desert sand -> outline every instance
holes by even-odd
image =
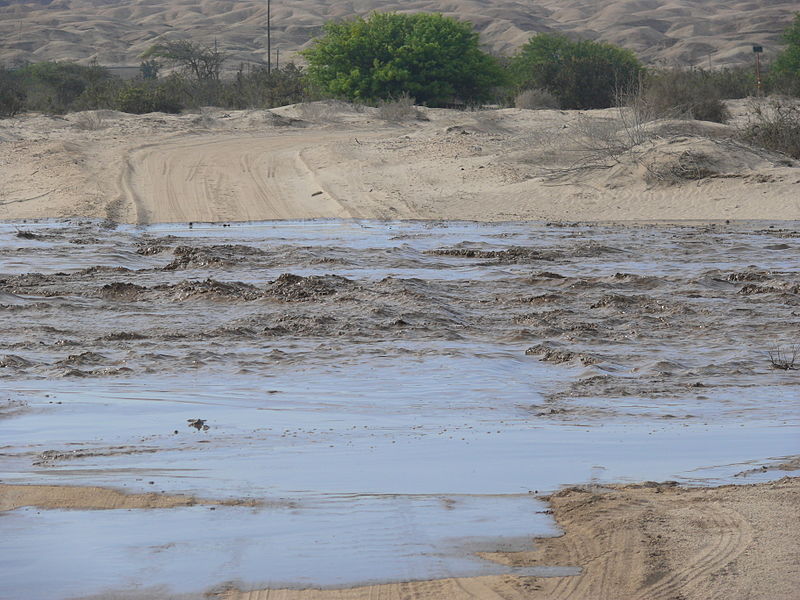
[[[489,559],[515,566],[543,564],[583,567],[580,576],[543,578],[500,576],[391,584],[341,590],[268,590],[241,592],[232,589],[218,593],[223,600],[348,600],[385,599],[566,600],[673,600],[719,600],[793,599],[800,581],[800,570],[796,558],[800,506],[797,502],[800,480],[787,477],[767,484],[694,489],[655,483],[596,489],[569,488],[550,497],[555,520],[565,529],[565,536],[537,540],[537,551],[485,555]]]
[[[719,66],[752,62],[752,44],[764,45],[766,62],[779,50],[779,36],[798,8],[793,0],[673,0],[665,2],[634,0],[522,0],[461,0],[446,3],[438,0],[331,2],[300,0],[286,0],[272,5],[273,50],[279,49],[283,61],[311,42],[326,21],[368,14],[373,11],[439,12],[474,24],[488,50],[501,54],[510,54],[537,32],[559,32],[614,43],[635,51],[645,62],[678,65]],[[140,65],[140,55],[151,45],[161,41],[186,38],[211,44],[215,41],[230,55],[229,68],[235,68],[240,61],[265,61],[265,1],[237,2],[232,0],[174,1],[65,0],[51,3],[21,0],[0,3],[0,62],[59,60],[97,61],[105,65]]]
[[[127,115],[110,111],[76,113],[64,117],[22,116],[0,122],[0,219],[84,216],[129,223],[327,218],[610,221],[655,220],[800,219],[800,168],[788,157],[745,146],[735,140],[736,127],[746,120],[748,100],[730,102],[736,118],[730,126],[696,121],[656,121],[640,123],[623,110],[579,111],[501,109],[470,112],[423,108],[395,123],[381,118],[378,109],[330,101],[296,105],[268,111],[225,111],[209,109],[195,115]]]

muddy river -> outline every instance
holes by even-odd
[[[118,591],[158,589],[163,593],[198,594],[232,580],[244,589],[271,586],[338,586],[521,571],[480,559],[475,552],[531,547],[531,537],[559,534],[540,495],[568,484],[600,486],[607,481],[673,480],[700,485],[780,477],[783,472],[759,467],[799,454],[800,382],[797,370],[774,368],[770,356],[787,357],[800,339],[800,231],[795,223],[627,226],[508,223],[325,221],[129,227],[89,221],[0,223],[0,482],[112,487],[129,492],[176,493],[237,501],[227,505],[137,510],[45,510],[29,506],[0,514],[0,598],[54,600]],[[524,573],[564,575],[564,570],[544,567]]]

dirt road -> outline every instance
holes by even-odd
[[[128,115],[103,110],[60,117],[33,115],[0,121],[0,219],[92,217],[127,223],[229,221],[324,218],[412,219],[497,221],[790,220],[800,217],[797,195],[798,168],[789,158],[735,143],[736,126],[687,121],[648,122],[647,139],[617,156],[597,151],[598,128],[612,136],[624,134],[624,120],[619,111],[524,111],[512,109],[469,112],[422,108],[403,122],[388,122],[374,108],[320,101],[265,111],[204,110],[200,115]],[[731,108],[741,123],[747,118],[747,105],[732,103]]]
[[[360,207],[371,202],[358,178],[346,170],[335,175],[325,172],[335,159],[331,152],[309,158],[311,150],[353,139],[352,132],[305,132],[301,135],[265,136],[244,135],[194,136],[164,143],[146,145],[128,152],[120,180],[120,192],[127,206],[134,205],[137,223],[204,221],[213,222],[227,221],[318,218],[348,218],[361,216]]]

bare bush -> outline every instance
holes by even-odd
[[[195,117],[192,121],[193,124],[204,128],[211,129],[218,125],[218,121],[214,116],[214,111],[213,107],[201,107],[199,116]]]
[[[659,136],[654,131],[646,126],[648,120],[645,114],[632,109],[623,107],[618,109],[613,117],[603,118],[580,116],[564,135],[567,139],[567,146],[575,158],[571,166],[563,172],[571,172],[590,169],[608,168],[621,162],[624,157],[636,160],[646,149],[643,145]]]
[[[91,131],[103,129],[106,127],[104,120],[98,111],[88,111],[77,114],[72,123],[74,127],[80,130],[86,130]]]
[[[391,122],[402,122],[412,120],[420,120],[423,116],[415,105],[415,99],[407,93],[406,92],[394,99],[380,101],[378,105],[378,117],[383,120]]]
[[[709,155],[703,152],[688,149],[678,152],[668,153],[656,160],[643,160],[642,163],[647,171],[647,179],[652,182],[671,183],[703,179],[717,174]]]
[[[746,143],[784,154],[796,159],[800,159],[800,106],[789,98],[771,98],[767,103],[755,101],[751,103],[747,122],[739,131],[739,138]]]
[[[515,97],[515,107],[519,109],[528,109],[532,110],[539,109],[556,109],[560,108],[560,104],[558,98],[553,94],[547,90],[538,88],[524,90]]]
[[[788,348],[777,348],[767,352],[768,357],[773,368],[783,370],[796,370],[797,368],[798,359],[800,359],[800,345],[795,345]]]
[[[630,105],[646,111],[654,118],[691,119],[724,123],[730,119],[730,113],[722,99],[721,91],[713,79],[703,76],[703,72],[698,70],[666,69],[652,72],[633,94],[629,94]]]

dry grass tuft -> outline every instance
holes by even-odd
[[[402,122],[414,120],[426,120],[424,116],[415,105],[415,99],[407,93],[404,93],[398,97],[393,99],[380,101],[378,105],[378,117],[383,120],[390,122]]]
[[[560,109],[560,104],[558,98],[553,94],[547,90],[536,88],[523,91],[515,97],[515,107],[519,109],[528,109],[532,110],[541,109]]]
[[[72,123],[75,128],[81,130],[91,131],[104,129],[107,126],[101,114],[97,111],[88,111],[86,112],[78,113],[73,120]]]

